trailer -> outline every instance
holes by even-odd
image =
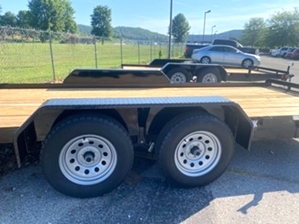
[[[131,169],[135,155],[141,150],[157,161],[167,181],[173,185],[183,187],[193,187],[202,186],[212,182],[224,173],[233,155],[235,142],[249,150],[253,138],[260,139],[294,138],[299,137],[299,85],[277,80],[270,80],[260,83],[195,83],[171,84],[162,71],[144,70],[100,70],[76,69],[60,84],[0,84],[0,143],[13,143],[18,166],[22,166],[25,156],[32,151],[32,145],[41,142],[40,157],[42,170],[50,185],[63,194],[80,198],[100,196],[115,189],[124,179]]]
[[[131,64],[122,64],[122,69],[153,69],[162,70],[166,75],[170,79],[171,83],[199,82],[206,83],[212,83],[230,81],[264,81],[268,79],[276,79],[285,81],[287,80],[291,81],[291,78],[295,76],[290,73],[290,66],[288,66],[286,70],[281,70],[264,67],[257,66],[253,66],[249,68],[232,67],[226,66],[225,67],[217,64],[201,64],[187,59],[155,59],[148,64],[143,65]]]

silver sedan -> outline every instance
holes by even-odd
[[[241,66],[247,68],[253,66],[258,66],[260,63],[260,57],[256,55],[245,53],[233,47],[225,45],[211,45],[200,49],[196,49],[193,51],[192,58],[193,60],[204,64],[208,64],[210,63],[226,65],[235,66]]]

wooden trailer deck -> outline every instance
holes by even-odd
[[[249,117],[289,116],[299,115],[299,97],[269,88],[256,86],[250,87],[219,87],[167,88],[151,88],[127,89],[106,89],[94,88],[90,89],[84,88],[60,88],[28,89],[0,89],[0,143],[12,142],[14,132],[45,100],[53,98],[113,98],[136,97],[148,97],[171,96],[222,96],[231,100],[239,104]]]
[[[127,65],[121,67],[124,69],[133,70],[146,70],[155,71],[159,71],[162,69],[157,67],[135,66],[125,66]],[[229,74],[248,74],[248,69],[242,68],[225,68],[226,72]],[[252,70],[250,74],[257,75],[262,75],[266,73],[262,71],[261,71]]]

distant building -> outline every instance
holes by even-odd
[[[188,37],[187,42],[190,43],[210,43],[215,39],[240,39],[242,35],[243,31],[244,30],[231,30],[221,33],[212,35],[210,34],[206,34],[204,37],[204,42],[203,39],[203,35],[198,35],[190,34]]]

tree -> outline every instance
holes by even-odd
[[[30,24],[29,11],[25,10],[21,10],[18,12],[17,19],[17,26],[21,28],[30,28]]]
[[[28,5],[29,9],[30,26],[33,28],[43,30],[49,30],[57,32],[75,32],[78,30],[75,26],[75,22],[73,18],[74,10],[71,6],[70,0],[31,0]]]
[[[292,11],[287,11],[279,12],[273,15],[268,21],[268,26],[265,41],[269,47],[290,46],[298,46],[299,40],[299,12],[297,8],[296,8]]]
[[[173,20],[172,31],[172,36],[174,37],[174,41],[177,43],[181,43],[186,42],[190,28],[189,24],[185,17],[182,13],[181,13],[176,16],[175,16]]]
[[[245,45],[247,45],[261,47],[263,46],[263,38],[265,33],[266,27],[266,26],[265,22],[263,18],[251,18],[248,23],[245,23],[244,28],[244,30],[241,38],[241,42]]]
[[[65,11],[64,12],[64,18],[65,22],[64,23],[64,30],[65,32],[76,33],[78,32],[78,27],[75,21],[73,16],[75,12],[73,8],[71,7],[71,3],[68,1],[63,1]]]
[[[98,7],[94,8],[93,14],[91,16],[91,23],[92,29],[91,34],[98,36],[102,38],[102,44],[104,44],[104,38],[110,38],[112,35],[111,16],[111,9],[110,9],[106,6],[96,6]]]
[[[0,16],[1,17],[0,20],[0,25],[3,26],[8,26],[15,27],[17,24],[17,18],[13,13],[9,11],[10,12],[6,12],[4,15]]]

